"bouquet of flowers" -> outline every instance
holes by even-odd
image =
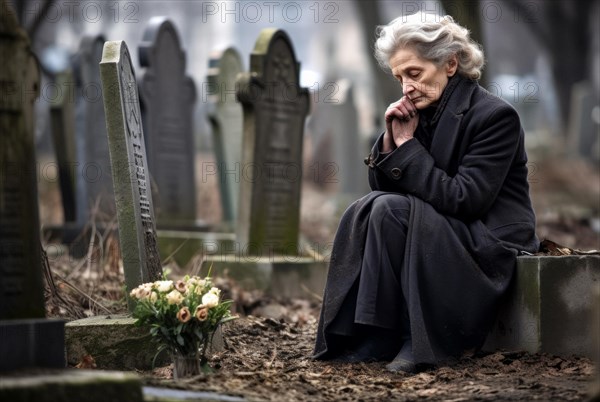
[[[180,356],[191,358],[195,358],[203,369],[207,368],[206,352],[208,345],[219,325],[238,317],[231,315],[230,310],[231,300],[220,301],[220,289],[214,287],[209,277],[202,279],[196,276],[187,276],[180,280],[175,281],[165,280],[142,284],[130,292],[130,296],[137,302],[133,314],[137,326],[149,325],[151,334],[160,345],[156,355],[165,350],[169,350],[174,357]]]

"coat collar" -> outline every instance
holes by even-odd
[[[455,148],[459,141],[461,136],[459,130],[464,112],[470,108],[472,94],[478,86],[477,82],[463,77],[455,77],[459,80],[456,87],[448,99],[441,113],[433,138],[431,149],[431,154],[436,162],[436,166],[448,172],[457,161],[453,160]]]

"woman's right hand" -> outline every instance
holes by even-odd
[[[404,96],[399,100],[390,104],[385,114],[386,130],[383,141],[383,152],[389,152],[408,140],[412,138],[418,123],[418,113],[416,108],[408,97]]]

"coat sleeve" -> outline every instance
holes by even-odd
[[[435,161],[429,152],[414,138],[387,154],[380,154],[378,150],[380,140],[376,143],[370,156],[370,166],[369,181],[373,190],[389,191],[413,195],[432,205],[436,210],[443,214],[471,220],[479,219],[485,215],[494,202],[510,169],[518,147],[521,130],[520,122],[516,111],[508,105],[501,105],[489,114],[485,122],[469,134],[472,138],[455,174],[452,178],[443,170],[435,166]],[[441,126],[436,135],[445,135]]]

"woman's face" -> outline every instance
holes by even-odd
[[[414,104],[417,109],[424,109],[437,103],[450,78],[456,73],[457,65],[456,57],[454,56],[446,63],[439,67],[433,63],[420,57],[417,51],[412,48],[401,48],[394,53],[390,59],[390,67],[393,74],[402,86],[403,94],[409,98]]]

